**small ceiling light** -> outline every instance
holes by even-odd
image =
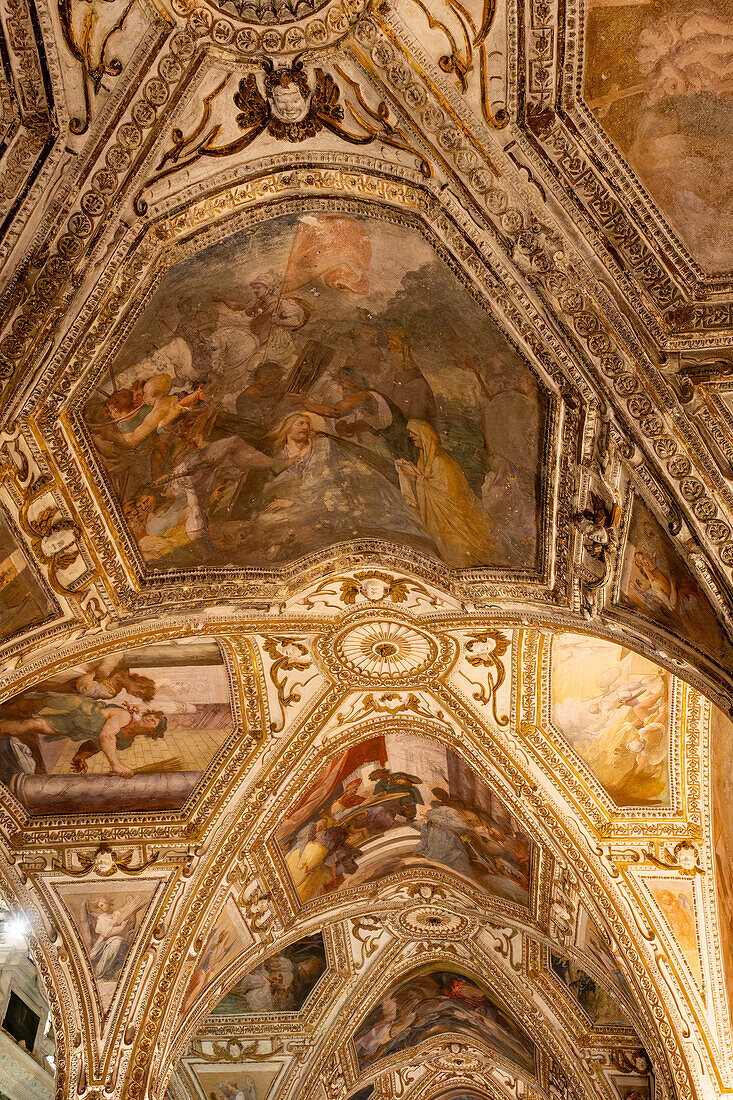
[[[23,916],[18,916],[9,920],[4,927],[4,934],[10,941],[16,943],[21,941],[27,934],[29,930],[29,925]]]

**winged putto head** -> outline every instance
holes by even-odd
[[[276,68],[270,58],[264,58],[260,63],[264,70],[264,98],[261,93],[254,73],[247,74],[240,82],[234,101],[240,112],[237,118],[238,126],[250,132],[240,140],[236,148],[243,148],[265,130],[275,139],[299,142],[314,136],[326,127],[348,140],[353,140],[338,124],[343,118],[343,109],[339,103],[340,92],[332,77],[319,68],[315,70],[312,86],[301,62],[296,58],[289,67]]]
[[[302,122],[309,112],[312,94],[305,71],[300,63],[296,61],[289,67],[266,69],[264,82],[265,92],[273,116],[287,124]]]

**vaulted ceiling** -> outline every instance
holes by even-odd
[[[202,0],[8,0],[0,14],[0,895],[24,922],[54,1028],[57,1100],[620,1100],[701,1100],[733,1089],[733,724],[733,367],[731,14],[722,0],[567,0]]]

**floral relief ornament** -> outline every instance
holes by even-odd
[[[202,1042],[195,1040],[192,1049],[197,1059],[210,1063],[223,1063],[232,1064],[252,1061],[265,1062],[283,1051],[282,1043],[269,1043],[265,1040],[256,1038],[246,1042],[235,1039],[220,1041],[214,1040],[211,1044],[211,1052],[204,1051]],[[260,1049],[264,1044],[264,1050]]]

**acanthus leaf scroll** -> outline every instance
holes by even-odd
[[[304,643],[293,637],[274,637],[264,636],[262,644],[272,663],[269,670],[270,679],[275,687],[281,714],[280,719],[271,723],[272,732],[281,732],[285,725],[285,712],[289,706],[300,701],[301,693],[298,689],[303,687],[315,674],[296,686],[287,687],[288,672],[304,672],[312,667],[313,662],[309,647]]]
[[[494,721],[501,727],[508,725],[509,719],[507,715],[499,716],[497,710],[497,692],[507,676],[503,659],[509,648],[511,641],[500,631],[488,628],[472,633],[468,638],[464,647],[466,661],[472,666],[477,668],[482,667],[486,669],[486,685],[469,680],[477,689],[472,695],[475,700],[483,704],[491,704]]]
[[[79,34],[75,26],[73,0],[58,0],[59,21],[66,46],[81,68],[84,109],[84,116],[72,118],[69,124],[70,133],[79,136],[86,134],[89,128],[92,111],[92,91],[96,97],[100,90],[105,76],[120,76],[123,66],[118,58],[108,58],[107,53],[112,38],[122,30],[134,4],[134,0],[127,0],[118,16],[113,8],[113,14],[117,16],[112,25],[100,27],[100,12],[93,0],[84,0],[84,15]],[[116,0],[104,0],[106,5],[113,6]],[[95,49],[95,38],[100,40]]]

